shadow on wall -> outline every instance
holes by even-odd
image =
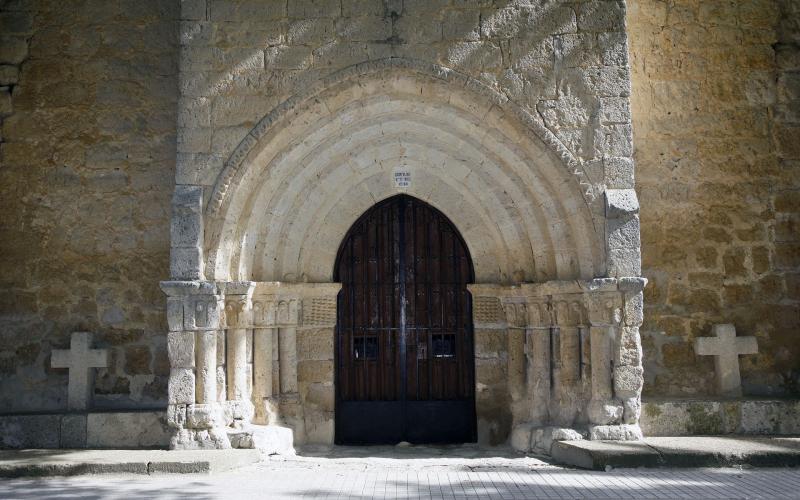
[[[577,22],[599,29],[618,13],[614,11],[595,22],[588,6],[579,15],[573,7],[552,3],[535,7],[500,1],[497,9],[442,9],[422,3],[412,10],[406,6],[395,11],[379,2],[363,5],[365,9],[337,8],[310,19],[289,4],[288,14],[265,13],[262,8],[251,12],[248,4],[227,4],[187,19],[212,19],[212,23],[184,22],[181,27],[183,94],[179,120],[178,183],[213,182],[208,173],[219,167],[256,122],[285,100],[329,74],[349,66],[367,61],[398,57],[439,64],[470,74],[496,89],[543,121],[575,154],[587,158],[594,155],[594,129],[599,128],[600,101],[594,88],[596,77],[587,66],[625,63],[624,36],[613,43],[614,58],[577,40]],[[207,133],[208,124],[214,129],[207,155],[191,146],[192,138]],[[263,19],[262,26],[243,36],[240,24]],[[213,108],[211,123],[203,124],[198,121]],[[187,148],[180,147],[183,135]],[[500,47],[509,44],[505,54]],[[235,39],[239,45],[229,46]],[[288,25],[280,24],[288,18]]]

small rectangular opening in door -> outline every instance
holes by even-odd
[[[353,358],[359,360],[373,360],[378,358],[378,344],[377,337],[373,336],[367,337],[356,337],[353,341]]]
[[[443,335],[435,335],[433,339],[433,356],[436,358],[451,358],[455,356],[455,336],[453,335],[441,334]]]

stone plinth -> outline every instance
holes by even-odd
[[[56,449],[61,448],[72,449],[87,448],[113,449],[154,448],[165,448],[169,445],[171,434],[165,411],[125,411],[6,415],[0,417],[0,448]]]
[[[674,436],[735,434],[752,435],[793,435],[800,434],[800,399],[757,399],[753,398],[721,399],[709,399],[658,399],[643,401],[642,406],[642,414],[640,425],[645,436]]]

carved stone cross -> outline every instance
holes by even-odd
[[[717,324],[712,327],[712,332],[716,337],[704,337],[695,339],[695,352],[699,355],[710,355],[715,356],[715,368],[718,393],[724,396],[731,396],[736,397],[741,396],[741,381],[738,356],[742,354],[754,354],[758,352],[756,337],[737,337],[734,325],[730,324]]]
[[[52,368],[69,368],[68,391],[68,398],[67,405],[69,410],[87,410],[91,401],[94,385],[94,368],[108,367],[108,350],[102,349],[90,349],[91,341],[91,332],[73,332],[71,336],[70,350],[52,350],[51,364]]]

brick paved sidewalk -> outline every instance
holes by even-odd
[[[494,499],[555,498],[800,498],[800,469],[619,469],[606,472],[574,470],[555,466],[534,458],[508,456],[488,457],[481,455],[453,457],[443,455],[419,458],[412,454],[396,458],[377,453],[375,457],[349,454],[329,456],[309,456],[286,460],[277,459],[236,471],[210,475],[94,476],[0,481],[0,498],[234,498],[238,499],[253,498],[283,499],[288,498],[431,498],[471,498]]]

